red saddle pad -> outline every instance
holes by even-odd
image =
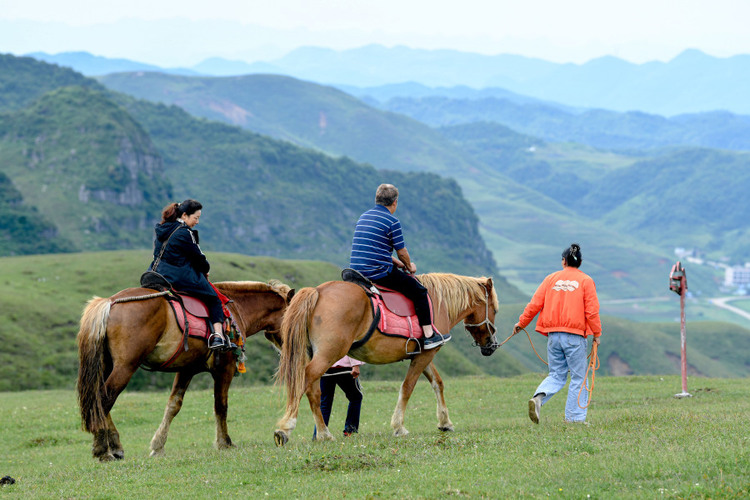
[[[182,294],[178,294],[181,298],[185,306],[185,315],[183,313],[183,309],[179,301],[173,300],[168,301],[172,307],[181,330],[184,331],[185,327],[185,316],[187,316],[189,328],[189,336],[194,337],[207,339],[210,333],[208,326],[208,310],[204,303],[195,297],[189,296]]]
[[[417,317],[413,302],[400,293],[390,289],[379,287],[378,288],[382,294],[373,296],[374,306],[379,308],[381,313],[378,329],[383,333],[387,335],[391,335],[414,338],[423,338],[423,332]],[[428,294],[428,300],[430,307],[431,322],[433,321],[432,316],[432,303]],[[437,330],[433,324],[433,329]]]

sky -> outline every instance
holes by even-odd
[[[249,62],[270,61],[300,46],[318,46],[341,50],[376,43],[390,47],[398,45],[427,49],[449,49],[486,54],[516,54],[558,62],[582,63],[609,54],[635,63],[669,60],[690,47],[720,57],[750,53],[750,0],[737,0],[451,0],[106,0],[0,0],[0,53],[25,54],[38,51],[53,54],[70,51],[86,51],[99,56],[131,59],[167,67],[190,66],[212,56]]]

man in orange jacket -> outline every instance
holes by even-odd
[[[602,329],[599,314],[599,305],[594,281],[579,269],[582,259],[579,245],[575,243],[562,252],[562,270],[548,275],[541,284],[519,318],[514,328],[514,334],[526,327],[539,312],[536,329],[540,333],[548,337],[548,352],[549,374],[538,387],[528,404],[530,420],[538,424],[541,406],[565,386],[569,370],[571,375],[565,411],[565,421],[570,422],[585,422],[588,409],[580,407],[586,405],[589,392],[580,390],[585,382],[587,362],[587,336],[592,333],[598,345]],[[580,406],[578,399],[580,392]]]

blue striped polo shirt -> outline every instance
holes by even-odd
[[[353,240],[350,261],[350,267],[370,279],[379,279],[389,274],[393,268],[392,255],[393,250],[399,250],[405,247],[400,221],[384,206],[378,205],[361,215],[356,225]]]

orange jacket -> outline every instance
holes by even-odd
[[[526,327],[541,310],[536,326],[536,331],[544,335],[553,332],[564,332],[586,336],[593,333],[594,337],[600,337],[602,329],[599,314],[599,305],[594,282],[590,277],[577,268],[571,267],[565,267],[564,269],[548,275],[541,284],[519,318],[518,323],[521,327]]]

